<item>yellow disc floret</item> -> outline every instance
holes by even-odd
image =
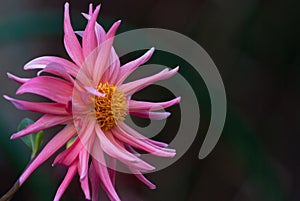
[[[102,97],[98,96],[95,97],[94,105],[95,103],[95,114],[97,119],[98,125],[99,123],[101,130],[102,128],[105,132],[116,126],[119,121],[124,121],[127,113],[127,103],[125,95],[120,89],[113,85],[109,85],[108,83],[102,84],[101,82],[96,89],[101,93],[105,94],[106,95]]]

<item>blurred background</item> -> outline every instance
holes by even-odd
[[[186,35],[201,45],[209,54],[217,66],[223,79],[226,90],[228,103],[228,113],[224,130],[220,140],[211,154],[203,160],[198,160],[198,154],[209,124],[210,108],[208,93],[202,80],[181,68],[180,73],[186,76],[196,92],[201,110],[201,119],[199,132],[195,141],[186,154],[177,162],[164,170],[146,175],[158,186],[157,190],[150,190],[131,175],[118,174],[116,188],[123,201],[162,201],[166,200],[185,201],[300,201],[300,190],[299,131],[300,109],[298,105],[300,98],[299,88],[300,58],[299,40],[300,32],[300,1],[296,0],[279,1],[249,0],[189,0],[185,1],[171,0],[126,1],[104,0],[90,2],[102,4],[101,13],[98,21],[107,29],[115,20],[123,19],[119,32],[137,28],[152,27],[170,29]],[[55,55],[68,58],[63,46],[63,9],[64,1],[11,0],[1,2],[0,13],[0,95],[6,94],[15,97],[15,92],[19,85],[7,78],[6,72],[26,77],[34,76],[36,72],[23,72],[23,65],[33,58],[44,55]],[[30,156],[30,150],[19,140],[9,140],[10,135],[15,132],[18,124],[25,116],[36,120],[40,115],[30,112],[20,111],[1,97],[0,126],[0,196],[7,191],[25,168]],[[64,167],[51,168],[52,158],[38,169],[15,196],[13,200],[48,201],[52,200],[66,170]],[[75,30],[84,29],[85,21],[79,12],[87,12],[89,1],[70,1],[72,22]],[[62,200],[69,201],[85,200],[76,177],[64,195]],[[177,66],[189,65],[170,56],[156,54],[154,59],[166,65]],[[46,130],[45,142],[60,128]],[[32,100],[34,96],[23,95],[22,99]],[[105,193],[101,192],[101,200],[107,200]],[[180,107],[174,107],[169,110],[177,111]]]

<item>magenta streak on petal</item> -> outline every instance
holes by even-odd
[[[33,78],[25,83],[17,90],[16,94],[31,93],[32,93],[43,96],[52,100],[59,103],[66,104],[68,101],[68,97],[73,95],[72,94],[72,85],[68,83],[68,82],[58,78],[47,76],[39,76],[41,77],[37,77]]]
[[[35,112],[50,114],[57,115],[70,115],[70,113],[65,110],[65,105],[60,103],[56,103],[40,102],[31,102],[14,99],[8,96],[4,95],[4,98],[12,103],[17,109],[24,110],[29,110]]]
[[[102,186],[105,191],[110,199],[110,200],[117,201],[121,201],[115,190],[110,178],[105,161],[104,155],[98,140],[95,140],[94,145],[94,151],[93,149],[94,154],[97,154],[97,159],[93,158],[92,163],[94,165],[95,171],[97,174],[100,180]]]
[[[11,139],[14,139],[22,137],[26,135],[30,134],[46,129],[57,125],[66,124],[72,120],[72,116],[60,116],[54,115],[46,114],[43,116],[34,123],[28,126],[24,129],[16,133],[11,136]]]
[[[40,74],[44,72],[59,76],[63,78],[73,84],[74,82],[73,78],[68,73],[64,67],[58,63],[49,63],[45,68],[38,72],[38,76],[40,76]]]
[[[58,64],[64,68],[69,74],[75,77],[76,77],[77,74],[80,68],[73,63],[65,59],[59,57],[53,56],[43,56],[30,61],[24,67],[25,70],[42,69],[43,69],[49,64],[54,62]]]
[[[74,62],[79,66],[80,66],[84,63],[84,59],[81,47],[72,27],[70,20],[69,9],[69,3],[65,3],[64,22],[64,42],[66,50]]]
[[[23,84],[29,80],[31,79],[27,78],[21,78],[10,73],[7,73],[8,78],[17,82],[21,84]]]
[[[69,165],[68,171],[63,181],[59,187],[57,191],[55,196],[54,201],[59,201],[62,195],[65,191],[66,189],[69,185],[74,176],[75,176],[77,167],[76,168],[76,163],[75,163],[70,166]]]
[[[167,108],[174,105],[179,103],[181,99],[181,97],[178,97],[174,99],[169,101],[163,102],[150,102],[140,101],[130,100],[129,102],[129,106],[128,106],[130,111],[148,110],[150,111],[164,109],[162,108]]]
[[[127,77],[135,70],[140,66],[147,62],[151,57],[152,56],[155,49],[153,48],[152,48],[149,50],[142,56],[137,59],[123,65],[120,69],[118,80],[116,84],[117,85],[118,85],[122,84]]]
[[[161,120],[165,119],[169,117],[171,113],[169,112],[155,112],[145,111],[141,111],[133,112],[129,111],[129,114],[133,116],[141,117],[142,118],[146,118],[154,120]]]
[[[165,69],[159,73],[152,76],[151,76],[134,81],[124,84],[120,86],[121,90],[127,95],[125,96],[129,96],[142,89],[157,81],[167,79],[176,74],[179,68],[180,67],[177,67],[169,71],[168,69]]]
[[[62,130],[54,136],[42,150],[29,166],[26,169],[19,179],[20,185],[22,185],[26,179],[30,176],[33,171],[38,167],[51,156],[60,148],[64,145],[75,135],[76,131],[73,125],[68,125]]]

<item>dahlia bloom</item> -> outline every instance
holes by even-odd
[[[154,48],[152,48],[139,58],[121,66],[119,59],[112,46],[114,36],[121,21],[114,23],[107,33],[103,29],[96,21],[100,10],[100,5],[94,9],[90,4],[89,14],[83,14],[88,21],[87,25],[84,31],[75,32],[82,37],[82,45],[78,40],[71,25],[69,13],[69,4],[66,2],[64,13],[64,43],[66,50],[72,61],[53,56],[46,56],[37,58],[27,63],[24,68],[25,70],[40,69],[36,78],[21,78],[8,73],[9,78],[21,84],[16,94],[33,93],[48,98],[52,102],[32,102],[20,100],[4,96],[8,100],[12,102],[18,109],[38,112],[44,114],[35,123],[12,135],[12,140],[58,125],[66,126],[50,140],[18,179],[21,186],[33,172],[38,167],[62,147],[67,147],[56,156],[53,165],[60,164],[69,167],[66,175],[58,189],[54,199],[58,201],[77,172],[79,174],[81,186],[87,200],[98,200],[98,189],[100,184],[107,194],[110,200],[116,201],[120,199],[114,187],[114,180],[117,160],[121,162],[140,180],[153,190],[155,186],[143,176],[143,172],[152,171],[155,167],[140,159],[137,151],[141,150],[160,157],[171,157],[175,156],[175,150],[167,148],[167,144],[149,139],[145,137],[124,123],[127,114],[144,118],[161,119],[167,118],[170,113],[156,111],[180,103],[180,97],[164,102],[150,102],[131,100],[131,96],[136,92],[157,81],[169,78],[178,72],[178,67],[171,70],[166,69],[155,75],[130,82],[124,83],[125,79],[138,67],[148,61],[154,52]],[[70,146],[65,146],[68,142],[72,142]]]

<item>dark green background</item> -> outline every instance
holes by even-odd
[[[228,114],[224,131],[218,144],[212,153],[202,161],[197,156],[208,125],[210,104],[205,86],[201,79],[183,68],[189,64],[166,54],[155,54],[152,61],[171,66],[181,65],[180,73],[187,78],[197,94],[201,109],[202,120],[197,138],[184,157],[168,168],[147,176],[159,187],[153,191],[148,189],[131,175],[117,174],[117,190],[124,201],[162,201],[166,200],[183,201],[295,201],[300,200],[299,172],[300,168],[298,151],[299,137],[299,78],[300,52],[299,46],[300,4],[299,0],[273,1],[238,0],[162,1],[152,0],[144,1],[127,1],[107,0],[102,2],[102,10],[98,20],[107,29],[114,21],[122,19],[121,31],[137,28],[153,27],[170,29],[186,35],[199,43],[210,55],[220,71],[226,89],[228,102]],[[44,55],[55,55],[67,58],[63,45],[63,1],[13,0],[1,2],[0,13],[0,74],[1,94],[14,95],[18,85],[6,78],[6,71],[22,76],[34,76],[35,72],[25,72],[21,69],[25,63],[36,57]],[[37,114],[17,110],[1,97],[0,124],[1,128],[0,143],[0,195],[4,194],[21,173],[30,157],[30,152],[20,140],[9,141],[9,135],[15,131],[20,120],[25,117],[38,118]],[[46,201],[52,200],[65,172],[65,167],[50,168],[53,160],[49,160],[35,172],[16,195],[14,200]],[[88,10],[88,1],[70,1],[72,21],[75,29],[83,29],[85,21],[79,13]],[[76,177],[61,200],[84,200]],[[54,135],[58,128],[46,131],[46,141]],[[24,99],[36,100],[37,97],[24,95]],[[101,192],[102,200],[106,200],[105,194]]]

